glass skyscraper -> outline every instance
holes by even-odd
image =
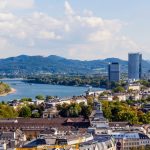
[[[141,79],[142,75],[142,54],[140,53],[129,53],[128,56],[128,79],[132,81],[136,81],[140,79]]]
[[[109,64],[108,69],[109,82],[119,82],[120,78],[120,66],[118,62],[113,62]]]

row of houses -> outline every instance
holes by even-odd
[[[64,99],[58,98],[54,98],[47,100],[40,100],[38,99],[30,101],[24,101],[24,102],[17,100],[10,101],[8,104],[13,107],[13,108],[17,110],[18,106],[19,108],[27,105],[35,105],[37,106],[42,105],[44,107],[44,111],[42,112],[42,116],[40,117],[47,118],[54,118],[59,116],[59,112],[57,110],[56,106],[58,105],[62,105],[64,103],[68,104],[75,103],[85,103],[83,104],[87,105],[87,100],[85,96],[73,96],[75,97],[67,98],[62,98]],[[36,109],[32,111],[32,114],[40,112]]]
[[[99,95],[99,99],[104,100],[110,101],[117,100],[121,101],[132,100],[139,100],[148,98],[150,95],[150,88],[141,89],[141,85],[137,84],[129,84],[126,91],[125,92],[121,92],[115,93],[109,90],[110,91],[106,91],[102,93]]]

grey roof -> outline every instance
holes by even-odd
[[[46,145],[46,143],[45,139],[37,139],[23,146],[23,148],[29,148],[36,147],[40,145]]]
[[[93,138],[94,139],[86,142],[81,143],[80,146],[89,145],[96,143],[105,142],[111,140],[111,136],[107,135],[98,135],[100,136],[96,136]]]
[[[8,138],[6,139],[10,138],[8,139],[14,139],[14,132],[1,132],[0,135],[0,139]]]
[[[141,133],[139,133],[139,138],[142,139],[148,139],[150,138],[146,135]]]

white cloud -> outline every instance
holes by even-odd
[[[83,22],[83,25],[91,27],[95,28],[93,27],[103,27],[104,25],[104,21],[99,17],[85,17],[77,16],[77,20],[81,22],[82,24]]]
[[[15,16],[11,13],[0,13],[0,19],[1,23],[3,21],[10,21],[15,19]]]
[[[33,8],[34,4],[34,0],[0,0],[0,8],[3,9],[18,9],[16,8],[21,9],[26,9]]]
[[[65,24],[64,28],[66,32],[70,32],[71,30],[69,24]]]
[[[64,8],[65,6],[65,11],[67,15],[73,15],[74,13],[74,11],[68,1],[65,1],[65,5]]]
[[[61,39],[61,36],[55,34],[57,33],[53,32],[41,31],[40,31],[39,34],[38,38],[39,37],[41,39],[55,40],[57,40]]]
[[[90,34],[88,38],[89,41],[98,42],[99,41],[110,40],[112,37],[112,33],[106,30],[102,30],[102,31],[95,32]]]
[[[1,33],[0,34],[6,37],[11,38],[16,38],[19,40],[27,38],[37,39],[35,38],[46,39],[59,39],[62,37],[58,35],[56,35],[55,30],[57,31],[62,25],[63,24],[59,21],[46,15],[42,13],[34,13],[28,16],[24,17],[17,17],[10,13],[0,13],[0,29]]]
[[[128,36],[122,35],[122,31],[125,23],[119,20],[113,19],[105,19],[101,17],[95,15],[89,10],[84,10],[83,12],[77,13],[73,9],[67,0],[65,3],[65,16],[61,18],[53,17],[43,12],[35,11],[31,11],[30,13],[23,15],[17,15],[11,11],[0,11],[0,40],[3,42],[0,45],[0,49],[7,49],[11,46],[13,50],[20,50],[19,53],[28,53],[32,55],[40,53],[47,54],[48,55],[55,51],[55,54],[60,55],[67,57],[85,59],[96,59],[104,57],[120,56],[124,57],[125,53],[132,49],[137,49],[138,47],[136,43],[132,41]],[[0,8],[20,8],[25,9],[34,7],[34,0],[11,0],[11,2],[8,0],[0,0]],[[33,52],[29,50],[32,46]],[[8,5],[8,1],[10,2]]]
[[[84,15],[87,16],[93,16],[93,12],[89,10],[85,9],[83,12]]]

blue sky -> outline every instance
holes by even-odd
[[[0,48],[1,58],[2,58],[24,54],[31,55],[41,55],[45,56],[52,55],[57,55],[69,58],[85,60],[99,59],[109,57],[118,57],[126,60],[128,52],[142,52],[145,59],[150,59],[150,50],[149,52],[150,44],[149,40],[150,32],[150,18],[149,20],[150,12],[150,1],[146,0],[80,0],[10,0],[0,0]]]

